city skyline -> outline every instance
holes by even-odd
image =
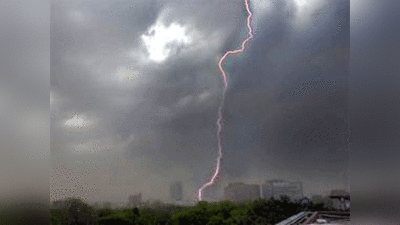
[[[238,194],[242,194],[243,188],[258,189],[260,190],[256,193],[256,197],[248,199],[253,199],[262,198],[267,199],[271,197],[278,199],[283,195],[287,196],[292,200],[300,199],[305,198],[312,200],[316,197],[329,197],[333,192],[337,191],[341,192],[350,193],[350,191],[342,188],[334,188],[328,189],[324,194],[307,192],[304,195],[303,182],[298,180],[294,181],[286,180],[279,178],[275,178],[273,179],[265,179],[262,184],[254,183],[247,183],[242,181],[238,181],[230,183],[223,187],[223,195],[217,198],[211,197],[206,197],[203,201],[214,201],[231,200],[236,201],[234,196]],[[184,205],[191,205],[196,201],[191,201],[188,195],[185,191],[184,183],[180,181],[174,181],[170,183],[169,190],[169,195],[161,199],[148,199],[141,201],[144,202],[153,201],[157,201],[161,200],[162,202],[169,203]],[[300,192],[302,196],[295,196],[293,197],[290,190],[286,193],[281,194],[283,191],[279,191],[274,194],[270,195],[266,194],[266,190],[267,186],[274,183],[278,186],[286,186],[290,188],[291,185],[295,185],[296,183],[300,183],[301,187]],[[230,187],[239,186],[239,192],[236,194],[234,194],[227,198],[226,192]],[[111,202],[115,206],[125,206],[130,203],[128,196],[126,201],[119,201],[115,202],[109,201],[102,201],[105,202]],[[90,204],[101,203],[98,201],[88,201]],[[136,196],[141,198],[141,193],[137,193],[139,194],[129,196]],[[179,197],[180,201],[175,199]],[[278,183],[282,183],[282,185],[276,184]],[[242,199],[247,199],[246,197]]]

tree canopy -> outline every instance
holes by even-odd
[[[92,207],[80,199],[70,198],[53,203],[51,211],[51,221],[53,225],[70,224],[96,224],[100,225],[113,224],[132,224],[145,225],[149,224],[160,225],[204,225],[215,225],[234,224],[238,225],[253,224],[275,224],[303,211],[331,210],[329,202],[323,201],[315,203],[306,198],[292,201],[287,196],[283,196],[278,199],[260,199],[243,202],[222,201],[213,203],[204,201],[199,201],[193,206],[179,206],[171,204],[166,204],[160,201],[154,201],[135,207],[128,206],[122,209],[113,209],[106,204],[101,207]]]

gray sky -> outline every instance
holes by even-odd
[[[236,49],[246,37],[246,13],[243,1],[103,1],[53,1],[51,7],[51,90],[50,94],[51,126],[51,199],[79,196],[91,201],[126,201],[129,194],[142,193],[143,198],[168,200],[170,181],[180,180],[185,184],[186,201],[193,201],[197,191],[212,176],[218,153],[216,131],[217,110],[220,103],[223,85],[217,62],[226,51]],[[303,181],[304,193],[326,194],[333,188],[349,188],[347,175],[349,155],[348,85],[350,34],[350,1],[257,1],[250,1],[253,18],[254,37],[241,55],[228,58],[225,68],[229,75],[229,89],[225,100],[223,126],[223,155],[221,172],[215,185],[205,190],[204,195],[213,198],[221,197],[223,187],[233,181],[256,183],[275,178]]]
[[[49,112],[50,70],[49,66],[50,58],[50,49],[49,45],[50,33],[50,18],[49,1],[26,1],[22,0],[10,1],[1,1],[0,12],[0,132],[0,215],[1,213],[0,224],[24,224],[27,220],[19,217],[29,214],[29,222],[35,224],[44,224],[49,223],[49,211],[46,205],[49,201],[49,148],[50,128]]]

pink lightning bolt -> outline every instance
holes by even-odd
[[[217,134],[218,140],[218,145],[219,155],[217,159],[217,164],[215,172],[210,181],[202,186],[199,190],[198,193],[198,197],[201,202],[202,198],[202,191],[207,187],[213,184],[215,179],[219,173],[222,154],[221,134],[222,128],[221,122],[222,118],[222,110],[226,93],[228,86],[228,84],[227,79],[228,79],[227,75],[223,69],[222,64],[227,57],[228,55],[233,54],[240,53],[244,51],[245,45],[253,36],[252,33],[251,22],[252,14],[249,7],[249,0],[245,0],[245,3],[246,9],[248,13],[247,21],[248,31],[249,36],[242,44],[240,49],[235,50],[226,52],[220,60],[218,64],[220,70],[222,74],[222,78],[224,83],[224,87],[223,91],[221,104],[218,111],[218,118],[217,122],[218,128]]]

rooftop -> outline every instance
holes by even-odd
[[[287,219],[275,225],[311,225],[320,224],[341,225],[346,225],[350,224],[350,212],[341,212],[337,211],[331,212],[318,211],[316,212],[302,212]]]

